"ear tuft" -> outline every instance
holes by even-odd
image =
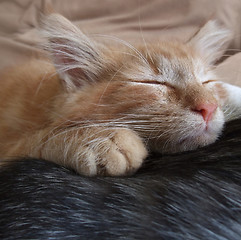
[[[65,18],[58,14],[52,14],[48,16],[45,16],[42,21],[41,30],[42,35],[47,39],[47,43],[44,47],[51,55],[57,71],[65,86],[67,90],[74,90],[78,88],[87,83],[94,82],[97,80],[99,73],[103,67],[101,53],[98,46],[78,29],[78,28]]]
[[[232,35],[230,30],[223,28],[214,20],[210,20],[192,37],[188,44],[193,47],[203,56],[205,60],[208,64],[212,64],[214,63],[221,58],[224,52],[226,51],[229,44],[232,38]]]

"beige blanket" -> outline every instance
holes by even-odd
[[[216,19],[233,32],[233,39],[229,46],[228,57],[225,61],[218,66],[218,73],[223,80],[241,86],[241,53],[239,53],[241,48],[241,0],[127,0],[40,0],[0,0],[0,50],[1,56],[0,65],[0,69],[26,60],[30,57],[36,56],[40,53],[38,46],[40,42],[40,37],[37,30],[42,13],[49,9],[59,12],[79,26],[83,31],[102,41],[104,37],[97,36],[96,34],[109,35],[117,37],[127,41],[131,43],[173,38],[177,39],[186,40],[192,36],[197,30],[202,25],[209,19]],[[110,44],[114,44],[114,40],[106,39]]]

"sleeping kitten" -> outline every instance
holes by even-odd
[[[230,38],[229,31],[218,27],[214,21],[209,22],[186,44],[175,42],[161,42],[143,47],[133,47],[127,44],[122,48],[109,48],[91,40],[65,18],[56,14],[52,14],[43,21],[42,32],[47,40],[47,49],[51,55],[54,65],[48,60],[34,60],[24,65],[6,71],[1,75],[0,102],[0,157],[28,156],[46,159],[74,169],[79,173],[91,176],[98,174],[115,176],[133,173],[139,168],[146,157],[148,151],[167,152],[171,153],[195,149],[213,143],[221,134],[225,120],[231,120],[241,115],[241,89],[218,81],[213,72],[213,65],[221,56]]]

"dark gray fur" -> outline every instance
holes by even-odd
[[[131,177],[119,178],[101,177],[91,178],[79,176],[72,171],[52,163],[39,160],[20,160],[0,169],[0,239],[51,239],[55,240],[64,239],[137,239],[206,240],[235,240],[241,239],[241,120],[230,122],[221,140],[212,145],[196,151],[172,155],[150,157],[141,170]]]

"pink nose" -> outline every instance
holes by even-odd
[[[195,111],[200,113],[202,116],[205,122],[206,120],[207,124],[208,122],[212,118],[213,114],[217,108],[217,104],[209,103],[203,103],[205,104],[201,104],[196,107]]]

